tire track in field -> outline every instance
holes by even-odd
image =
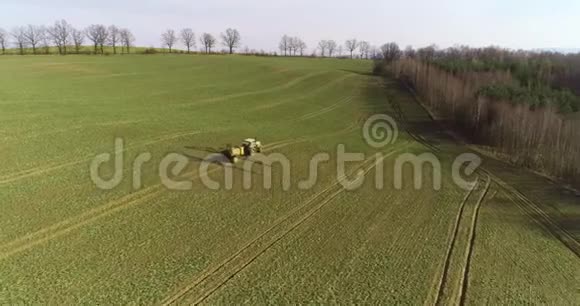
[[[319,93],[324,91],[333,86],[356,75],[353,74],[348,74],[343,76],[342,76],[331,81],[313,90],[308,92],[308,93],[295,98],[288,98],[274,103],[262,105],[256,107],[251,110],[263,110],[272,108],[289,102],[301,100],[314,96]]]
[[[310,139],[307,137],[298,137],[298,138],[286,140],[263,146],[264,150],[270,151],[273,150],[285,147],[291,145],[299,143],[308,141]]]
[[[568,231],[560,226],[543,210],[535,203],[517,189],[494,174],[489,170],[482,168],[484,172],[491,176],[493,181],[518,200],[513,202],[523,209],[530,217],[533,220],[546,229],[551,234],[562,243],[580,259],[580,242]]]
[[[462,268],[462,272],[460,281],[459,304],[461,305],[465,305],[466,299],[466,293],[468,288],[469,282],[469,274],[473,253],[475,243],[476,233],[476,229],[478,222],[479,212],[482,205],[490,189],[492,181],[490,176],[488,174],[486,186],[477,203],[476,204],[475,209],[470,226],[469,242],[467,248],[467,255],[464,264]]]
[[[30,177],[36,176],[57,170],[76,165],[93,160],[94,156],[76,160],[69,162],[58,164],[54,164],[50,166],[32,168],[32,169],[25,170],[10,174],[0,177],[0,185],[9,183]],[[168,135],[159,137],[152,140],[144,141],[134,145],[128,145],[123,148],[122,153],[130,149],[137,147],[145,146],[162,142],[182,137],[193,135],[201,134],[203,132],[197,131],[189,132],[173,134]]]
[[[135,193],[127,195],[90,210],[37,231],[0,246],[0,260],[2,260],[16,254],[27,250],[35,246],[63,236],[73,231],[96,221],[102,218],[132,207],[136,206],[162,195],[166,190],[161,183],[150,186]],[[197,173],[190,173],[180,178],[192,177]],[[215,168],[211,170],[208,170],[207,174],[215,172],[220,168]],[[194,181],[202,177],[201,176],[191,180]]]
[[[120,121],[114,121],[98,123],[79,124],[74,126],[71,126],[66,128],[56,129],[28,134],[18,135],[12,135],[3,138],[6,140],[20,140],[25,139],[36,138],[42,136],[52,135],[57,134],[69,132],[81,130],[93,127],[106,127],[113,126],[130,125],[145,121],[146,120],[122,120]]]
[[[449,273],[449,269],[451,262],[452,253],[456,243],[460,228],[460,223],[464,213],[466,204],[469,199],[472,195],[476,188],[479,186],[480,182],[479,178],[477,178],[477,182],[467,193],[460,204],[460,208],[455,220],[451,238],[449,241],[446,253],[442,272],[438,282],[436,286],[437,290],[433,305],[439,304],[440,298],[443,296],[444,286]]]
[[[183,298],[187,298],[193,291],[201,287],[202,291],[197,297],[193,304],[198,304],[204,300],[244,269],[288,234],[302,224],[316,213],[339,194],[345,190],[340,184],[347,176],[342,177],[338,177],[334,183],[314,195],[307,201],[289,212],[275,221],[273,225],[259,235],[218,265],[207,269],[189,285],[162,301],[163,305],[172,304]],[[365,175],[376,166],[378,160],[374,160],[370,157],[355,169],[351,171],[350,175],[368,166],[369,167],[363,170]],[[283,223],[289,221],[293,217],[299,218],[296,222],[290,223],[288,228],[283,228],[277,232],[273,231],[278,227],[283,226]],[[215,281],[213,286],[211,277],[219,274],[224,274],[222,278]],[[404,147],[386,154],[380,158],[383,159],[399,151],[403,150]],[[245,252],[250,251],[252,247],[258,247],[254,252],[246,255]],[[308,207],[313,206],[303,214],[298,214],[301,210],[310,208]],[[229,263],[233,263],[233,266],[228,268]],[[273,237],[266,237],[271,234]],[[236,266],[236,261],[240,261]]]
[[[516,202],[515,203],[523,208],[533,220],[542,226],[551,234],[562,243],[580,259],[580,241],[576,238],[568,231],[560,226],[537,204],[517,189],[494,174],[489,170],[480,166],[480,170],[491,176],[493,182],[505,190],[509,194],[511,194],[521,201],[521,205]],[[456,143],[469,148],[473,148],[467,144],[460,138],[454,135],[454,133],[450,133],[451,137]],[[425,107],[421,103],[416,93],[412,90],[410,90],[419,105],[421,105],[429,114],[433,119],[433,117]],[[470,149],[473,151],[478,152],[477,149]]]
[[[475,240],[475,232],[480,208],[490,189],[492,181],[491,177],[487,176],[486,185],[474,205],[470,216],[465,215],[467,204],[476,187],[473,188],[465,199],[455,224],[455,230],[452,238],[452,242],[448,250],[442,275],[438,285],[438,289],[434,305],[446,305],[448,304],[457,305],[464,301],[464,297],[467,287],[468,276]],[[456,249],[459,242],[461,229],[465,229],[467,225],[467,233],[465,247],[463,251]],[[458,261],[459,271],[452,271],[452,262]],[[466,218],[471,218],[468,224]],[[458,276],[458,281],[455,281]]]
[[[322,201],[328,199],[328,196],[324,198],[324,194],[332,190],[339,182],[335,182],[313,196],[307,201],[300,206],[295,208],[285,215],[277,219],[272,226],[239,250],[215,268],[209,270],[209,273],[205,273],[196,279],[193,283],[176,294],[163,302],[164,305],[169,304],[175,301],[186,294],[215,273],[242,253],[272,231],[283,222],[287,220],[302,209],[312,203],[319,198],[322,197]]]
[[[265,89],[258,90],[239,93],[224,95],[217,97],[204,99],[192,102],[182,103],[181,106],[205,104],[213,102],[226,101],[232,99],[240,98],[248,96],[270,93],[290,88],[306,80],[314,77],[320,75],[327,73],[327,71],[320,71],[316,72],[312,72],[296,78],[290,81],[280,85],[275,86]]]
[[[495,183],[506,191],[508,195],[512,195],[518,199],[521,203],[514,201],[515,204],[519,206],[536,222],[561,242],[580,259],[580,241],[571,233],[557,224],[541,207],[517,189],[494,174],[489,170],[481,166],[480,169],[491,177],[494,183]],[[449,133],[452,139],[456,143],[469,148],[475,152],[480,152],[476,149],[475,149],[453,133]],[[435,118],[423,104],[415,91],[407,86],[407,88],[411,93],[419,105],[424,108],[431,118]],[[444,129],[441,125],[440,128]]]
[[[350,124],[346,127],[340,130],[317,136],[310,138],[313,139],[317,139],[332,136],[336,136],[341,134],[350,133],[356,131],[361,128],[361,124],[357,121]]]
[[[389,95],[388,94],[387,99],[389,104],[393,110],[396,121],[401,125],[407,134],[417,142],[422,145],[426,147],[434,152],[440,152],[441,150],[440,148],[432,144],[426,140],[423,136],[419,135],[414,132],[409,128],[410,124],[406,114],[402,109],[398,101]],[[379,79],[379,86],[387,91],[388,89],[384,83],[380,83]]]
[[[81,214],[49,226],[0,246],[0,260],[4,259],[43,243],[60,237],[69,233],[74,230],[94,222],[102,218],[141,204],[146,201],[153,199],[163,194],[168,190],[160,183],[145,188],[135,193],[127,195],[90,210]],[[180,177],[181,179],[192,178],[192,182],[202,178],[202,176],[194,177],[199,172],[191,172]],[[220,168],[215,168],[207,171],[203,177],[222,169]]]
[[[103,217],[111,214],[119,210],[134,206],[143,201],[149,200],[154,198],[161,193],[157,191],[148,194],[140,198],[127,202],[108,210],[106,210],[101,213],[76,223],[70,222],[65,222],[70,224],[66,227],[64,227],[53,233],[49,233],[45,236],[25,243],[17,246],[7,251],[2,250],[0,254],[0,260],[3,260],[16,254],[27,250],[33,247],[44,243],[67,234],[87,224],[95,221]],[[57,226],[47,229],[48,230],[61,228],[58,224]],[[14,246],[17,242],[8,244],[8,247]],[[43,233],[39,234],[42,236]]]
[[[132,207],[142,204],[142,203],[162,195],[167,189],[163,187],[163,183],[159,183],[130,194],[126,195],[85,212],[36,231],[4,244],[0,246],[0,260],[2,260],[41,244],[48,241],[58,238],[71,232],[76,229],[80,228],[96,221],[102,218]],[[275,142],[275,145],[265,146],[265,152],[291,145],[305,140],[298,140],[292,139]],[[198,172],[189,172],[177,178],[186,179],[190,179],[194,182],[203,177],[201,175],[197,176]],[[203,176],[222,170],[221,166],[207,171]]]
[[[46,131],[19,136],[15,136],[15,138],[22,139],[36,138],[36,137],[56,134],[69,132],[72,131],[81,130],[93,127],[105,127],[116,126],[114,127],[125,125],[130,125],[138,123],[145,121],[146,120],[122,120],[120,121],[116,121],[97,123],[82,124],[66,128]]]
[[[309,141],[317,139],[326,137],[339,135],[345,133],[353,132],[359,128],[359,121],[352,123],[343,129],[338,131],[321,134],[315,136],[301,137],[275,142],[262,146],[266,150],[273,150],[295,144]]]
[[[201,275],[188,286],[179,291],[178,293],[162,302],[163,305],[167,305],[172,303],[186,294],[226,265],[235,259],[259,240],[269,233],[276,227],[304,207],[304,204],[290,211],[290,213],[279,218],[275,221],[273,225],[264,232],[263,232],[254,239],[248,243],[239,250],[215,267],[208,270]],[[334,185],[334,184],[324,189],[313,196],[307,201],[305,205],[311,204],[312,201],[322,196],[331,189]]]
[[[74,230],[96,221],[104,217],[112,214],[138,205],[163,194],[166,190],[161,183],[159,183],[121,197],[85,212],[36,231],[11,241],[0,246],[0,260],[4,259],[43,243],[57,238],[69,233]],[[266,152],[309,140],[307,137],[283,140],[264,145],[264,152]],[[195,177],[199,172],[189,172],[177,178],[186,179],[192,178],[194,182],[202,176]],[[153,143],[170,138],[183,136],[183,134],[178,134],[174,135],[169,135],[147,143],[148,144]],[[315,138],[324,137],[337,134],[337,132],[327,134],[319,135],[310,138]],[[214,173],[222,168],[214,168],[204,175]]]
[[[69,166],[78,164],[92,160],[94,156],[93,157],[85,158],[66,163],[61,164],[57,164],[53,163],[53,165],[46,167],[38,167],[30,169],[24,170],[11,174],[0,176],[0,184],[10,182],[31,176],[44,173],[62,168]],[[192,135],[200,134],[201,132],[195,131],[191,132],[172,134],[166,135],[156,138],[138,143],[134,145],[128,145],[124,147],[123,153],[129,149],[136,147],[144,146],[161,142],[185,136]]]
[[[324,108],[304,115],[297,119],[297,121],[302,121],[314,118],[323,115],[336,109],[351,101],[352,101],[353,97],[352,95],[343,98],[337,102],[331,105]]]
[[[566,230],[562,228],[555,224],[553,220],[548,216],[538,215],[546,213],[539,209],[535,210],[529,206],[530,204],[525,202],[525,201],[513,194],[509,195],[509,196],[516,205],[525,213],[536,223],[566,246],[570,251],[580,259],[580,247],[576,241],[575,238],[570,236]],[[514,195],[517,198],[513,198]]]
[[[269,244],[257,254],[227,277],[226,279],[222,281],[215,287],[205,293],[192,304],[196,305],[201,303],[224,285],[236,275],[255,261],[258,257],[266,252],[278,242],[282,240],[284,237],[297,228],[318,212],[327,204],[334,199],[334,198],[346,189],[341,188],[330,195],[324,198],[303,217],[292,225],[288,230],[284,232],[277,238]],[[365,175],[376,166],[379,160],[375,160],[375,163],[366,169],[363,170],[363,175]],[[380,157],[381,160],[397,152],[396,151]],[[368,163],[363,161],[363,165],[356,170],[362,170]],[[370,159],[371,163],[374,160]]]

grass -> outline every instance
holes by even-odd
[[[505,191],[501,191],[487,203],[483,207],[481,217],[481,227],[478,242],[475,246],[473,273],[470,293],[466,301],[490,304],[500,303],[508,299],[517,304],[533,301],[539,304],[577,304],[577,293],[573,293],[575,289],[567,284],[579,282],[580,269],[577,256],[570,252],[545,229],[532,221],[526,215],[523,206]],[[495,258],[494,267],[484,264],[488,258]],[[530,254],[543,254],[543,256],[530,256]]]
[[[558,226],[545,230],[514,199],[501,206],[497,199],[505,194],[496,182],[482,199],[479,215],[475,213],[482,190],[466,203],[466,214],[457,218],[467,193],[453,184],[449,170],[455,156],[468,150],[442,134],[415,100],[394,81],[370,76],[371,62],[354,60],[225,56],[134,55],[105,57],[85,56],[0,57],[0,110],[0,204],[0,303],[101,304],[183,302],[228,303],[427,303],[452,296],[472,302],[573,303],[579,259],[554,235],[554,230],[574,231],[562,221],[580,212],[572,197],[555,194],[557,186],[536,187],[530,195]],[[242,169],[236,169],[233,190],[208,190],[194,175],[199,162],[210,151],[252,136],[260,138],[269,153],[284,153],[292,162],[291,187],[287,192],[281,189],[279,168],[274,167],[274,188],[265,190],[256,184],[248,191],[241,186]],[[435,152],[444,168],[443,188],[436,192],[430,188],[412,189],[412,168],[404,168],[404,189],[393,189],[394,176],[386,175],[384,190],[375,190],[372,158],[363,163],[349,163],[347,171],[367,170],[364,186],[354,191],[344,191],[336,182],[336,145],[345,144],[349,152],[362,152],[368,158],[382,152],[387,173],[392,173],[397,154]],[[124,180],[113,190],[98,190],[89,179],[89,163],[96,154],[112,151],[114,137],[124,137]],[[364,119],[377,112],[392,114],[402,130],[396,144],[378,151],[366,145],[359,132]],[[170,191],[160,185],[157,164],[171,151],[191,156],[191,165],[182,175],[193,181],[192,191]],[[486,168],[528,194],[527,185],[542,186],[542,179],[487,159]],[[296,187],[308,174],[307,161],[318,152],[330,152],[332,160],[320,165],[318,184],[306,191]],[[143,188],[132,189],[133,159],[144,151],[153,157],[143,168]],[[509,282],[523,280],[538,281],[533,292]],[[528,263],[544,264],[549,275]],[[223,172],[215,170],[211,177],[223,180]],[[102,170],[105,175],[113,173],[111,164]],[[505,218],[507,209],[518,221]],[[511,285],[511,292],[497,290]],[[433,183],[427,174],[423,184]],[[457,286],[466,282],[467,291]],[[255,166],[259,174],[265,167]],[[503,252],[492,250],[497,244]],[[453,235],[457,223],[459,235]]]

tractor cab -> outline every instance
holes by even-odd
[[[248,138],[243,141],[240,146],[234,146],[228,145],[226,149],[222,152],[226,157],[231,160],[232,163],[236,163],[239,159],[244,157],[248,157],[254,154],[254,153],[258,153],[262,152],[262,147],[261,142],[253,138]]]
[[[250,155],[253,153],[259,153],[262,151],[262,147],[261,142],[253,138],[246,138],[242,143],[242,147],[244,147],[244,151],[246,152],[246,155]]]

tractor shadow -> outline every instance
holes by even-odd
[[[253,167],[249,170],[239,166],[231,161],[226,155],[227,149],[220,150],[212,148],[204,147],[201,150],[200,147],[187,146],[186,149],[190,150],[194,150],[194,152],[185,152],[182,154],[194,162],[203,163],[208,163],[222,167],[228,166],[237,171],[244,173],[250,172],[249,173],[258,175],[262,173],[255,171]],[[269,166],[259,161],[251,161],[257,164],[264,166]],[[246,158],[242,158],[242,161],[250,160]]]
[[[224,153],[225,149],[219,149],[211,147],[201,146],[196,146],[192,145],[190,146],[186,146],[183,148],[191,150],[200,151],[211,153]]]

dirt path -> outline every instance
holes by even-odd
[[[464,296],[467,289],[468,276],[475,239],[475,232],[480,208],[488,193],[492,182],[491,178],[488,176],[485,186],[479,192],[479,196],[476,201],[471,201],[472,192],[466,197],[460,208],[451,239],[450,246],[447,253],[438,287],[436,298],[434,300],[434,304],[439,305],[457,305],[464,301]],[[482,185],[478,183],[478,186],[473,188],[472,191],[479,188]]]
[[[477,183],[467,193],[459,205],[459,211],[456,217],[450,237],[442,269],[442,272],[436,283],[435,290],[434,300],[424,304],[429,305],[437,304],[443,294],[443,290],[445,282],[448,276],[449,270],[449,266],[451,262],[451,254],[454,248],[456,243],[459,230],[460,223],[463,217],[466,202],[469,200],[475,190],[478,186],[480,182],[478,177]]]

